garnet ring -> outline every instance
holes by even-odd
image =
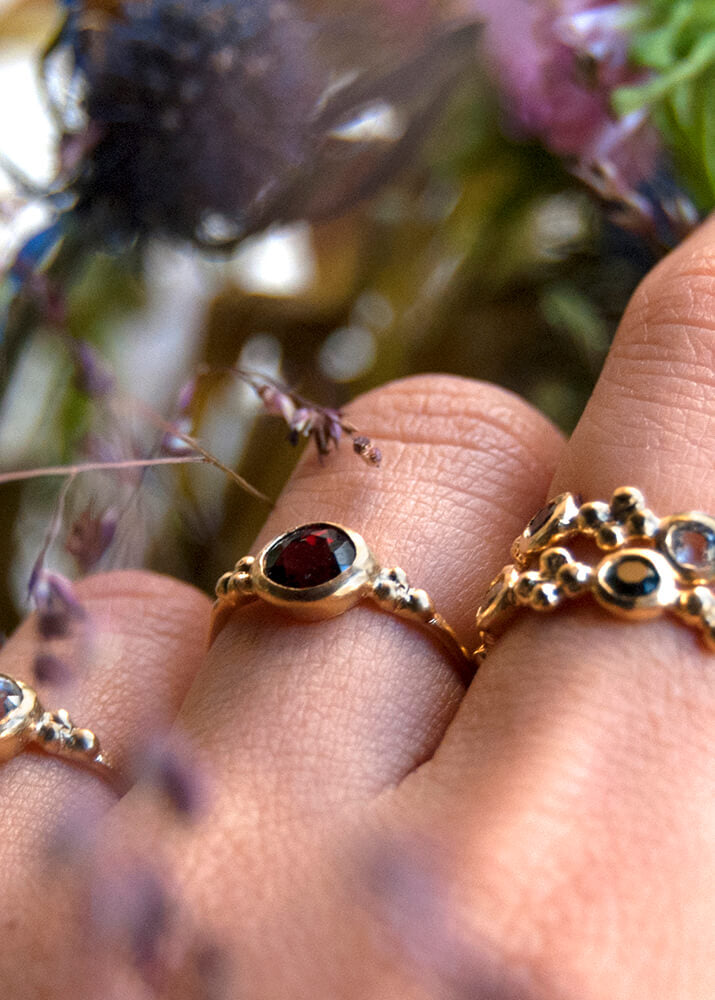
[[[41,706],[36,692],[26,684],[7,675],[0,674],[0,762],[5,762],[25,750],[35,749],[90,769],[99,774],[121,794],[125,790],[124,783],[101,749],[98,738],[92,731],[74,726],[68,713],[63,709],[53,712],[47,711]]]
[[[256,557],[246,556],[237,562],[234,570],[223,575],[218,581],[209,641],[211,645],[235,608],[260,598],[302,620],[323,620],[339,615],[361,601],[370,599],[382,609],[423,625],[437,637],[452,655],[464,680],[469,682],[474,672],[474,658],[460,643],[451,627],[435,609],[431,599],[425,590],[411,588],[402,568],[382,568],[358,532],[333,523],[317,522],[297,527],[279,536],[266,545]]]
[[[475,655],[480,661],[514,611],[523,606],[538,611],[550,611],[573,599],[589,596],[602,608],[626,620],[645,620],[669,613],[697,630],[706,648],[715,652],[715,518],[697,511],[659,517],[646,507],[642,493],[631,486],[616,489],[609,503],[601,501],[583,503],[578,496],[567,492],[555,498],[537,513],[511,547],[514,563],[506,566],[492,582],[476,615],[481,644]]]

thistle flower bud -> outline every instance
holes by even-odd
[[[230,247],[247,234],[276,221],[334,215],[375,188],[404,158],[394,153],[414,142],[414,124],[427,123],[462,68],[474,58],[476,31],[468,32],[463,18],[451,19],[434,0],[361,0],[349,10],[324,2],[249,0],[116,0],[72,5],[50,53],[67,57],[71,68],[63,89],[79,96],[65,111],[65,136],[61,138],[56,192],[71,189],[83,230],[105,243],[147,235],[178,237],[209,247]],[[388,108],[402,124],[393,135],[342,135],[347,125],[375,105]],[[50,77],[55,58],[45,59],[45,72]],[[48,79],[49,94],[61,89]],[[62,101],[54,102],[61,117]]]
[[[73,38],[73,57],[86,82],[85,110],[89,126],[100,136],[82,164],[74,185],[79,195],[78,211],[106,221],[129,235],[153,232],[211,243],[225,243],[241,234],[245,208],[268,194],[264,187],[303,157],[299,122],[307,120],[317,94],[309,63],[302,58],[311,28],[285,4],[275,6],[255,0],[239,3],[226,0],[127,0],[116,13],[93,18]]]

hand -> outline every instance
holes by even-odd
[[[122,768],[147,735],[173,722],[207,778],[205,805],[184,825],[137,787],[120,800],[94,775],[39,754],[23,753],[0,768],[4,994],[18,1000],[42,998],[224,997],[251,1000],[427,1000],[434,997],[536,1000],[700,1000],[715,995],[713,752],[714,659],[692,630],[672,619],[625,624],[586,601],[543,617],[525,611],[499,640],[466,693],[444,651],[421,630],[365,604],[327,623],[298,624],[261,602],[236,611],[205,656],[210,600],[184,584],[139,571],[89,577],[78,588],[95,629],[94,654],[67,706],[76,720],[94,729]],[[257,546],[295,524],[325,517],[356,528],[387,565],[403,565],[413,585],[425,587],[458,633],[476,644],[473,615],[489,581],[508,559],[510,543],[546,498],[566,489],[606,500],[617,485],[637,485],[658,514],[715,509],[715,223],[713,219],[649,275],[628,309],[596,390],[570,443],[528,405],[501,389],[453,377],[417,377],[380,389],[357,401],[351,414],[384,448],[384,468],[376,473],[343,452],[321,466],[308,454],[270,516]],[[0,670],[29,682],[37,635],[29,620],[0,655]],[[58,828],[76,816],[86,836],[75,845],[73,865],[48,864],[48,847]],[[168,916],[158,895],[139,891],[147,864],[173,887],[179,907]],[[91,872],[95,911],[83,891]],[[49,686],[41,692],[47,706],[58,700]]]

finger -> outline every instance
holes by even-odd
[[[421,799],[424,820],[449,824],[463,836],[462,870],[489,888],[480,893],[474,930],[546,978],[555,994],[589,995],[595,967],[602,995],[633,997],[662,995],[695,996],[691,984],[706,982],[711,974],[712,896],[704,888],[715,867],[712,854],[713,719],[715,714],[712,653],[705,652],[695,632],[670,619],[626,624],[584,601],[546,616],[524,612],[497,643],[433,760],[408,792],[420,798],[429,776],[430,800]],[[550,493],[571,489],[589,499],[609,499],[614,487],[629,484],[642,489],[650,506],[660,515],[691,509],[711,510],[715,497],[715,379],[715,219],[648,276],[625,315],[598,386],[560,462]],[[665,927],[670,941],[684,941],[684,955],[662,944]],[[623,970],[639,969],[635,979],[624,983]]]
[[[552,488],[557,493],[565,489],[580,491],[588,498],[608,498],[615,487],[628,483],[640,487],[653,508],[664,513],[693,509],[708,511],[715,506],[714,446],[715,439],[715,216],[647,276],[637,291],[625,315],[595,391],[561,459]]]
[[[134,755],[145,745],[152,731],[166,730],[173,721],[203,655],[210,605],[208,597],[177,581],[146,572],[124,571],[90,577],[76,584],[77,609],[66,625],[68,635],[49,643],[39,635],[37,617],[33,615],[17,630],[0,655],[0,671],[33,686],[45,710],[67,709],[76,725],[93,730],[117,772],[126,775]],[[0,782],[34,781],[48,787],[58,784],[69,788],[87,780],[80,767],[50,756],[24,753],[5,763],[0,771]],[[43,677],[48,649],[55,664],[63,663],[62,672]],[[92,777],[90,785],[101,785]]]
[[[52,644],[54,651],[66,658],[70,681],[61,685],[36,680],[34,665],[38,654],[48,648],[38,637],[36,616],[31,616],[18,630],[0,654],[0,671],[33,686],[46,709],[66,708],[77,725],[93,729],[114,765],[127,777],[132,759],[157,732],[167,731],[203,656],[210,609],[209,599],[190,586],[151,573],[128,571],[93,576],[76,584],[76,596],[83,615],[73,621],[68,638]],[[65,962],[67,976],[79,966],[78,957],[83,951],[82,924],[71,880],[66,886],[50,857],[51,846],[68,825],[74,831],[91,830],[98,818],[116,803],[115,789],[91,771],[44,753],[23,752],[0,766],[0,862],[4,868],[3,903],[8,918],[4,925],[6,947],[0,971],[4,981],[16,981],[18,999],[45,996],[53,977],[52,963]],[[22,966],[21,984],[17,979],[17,962]],[[71,980],[62,979],[67,990],[72,993]]]
[[[364,605],[324,623],[297,623],[261,602],[235,611],[216,640],[182,714],[182,723],[221,759],[229,798],[236,781],[264,784],[264,795],[276,781],[296,808],[328,808],[335,797],[368,796],[397,779],[431,751],[464,690],[446,653],[417,627]],[[454,378],[430,377],[407,380],[372,393],[353,406],[350,419],[381,444],[385,461],[378,472],[343,451],[322,464],[308,455],[280,499],[256,546],[299,523],[331,519],[359,531],[385,566],[402,565],[413,586],[425,588],[457,631],[466,634],[476,591],[486,583],[496,555],[549,480],[561,442],[554,428],[513,395],[495,388]]]
[[[161,840],[189,911],[239,957],[244,986],[255,997],[285,995],[350,996],[350,986],[311,991],[312,976],[329,941],[331,976],[352,961],[352,931],[334,953],[335,849],[359,827],[364,805],[430,753],[463,693],[463,685],[443,649],[417,627],[366,605],[326,622],[297,623],[258,601],[235,612],[215,641],[176,721],[212,780],[211,806],[187,835],[162,827]],[[379,473],[343,450],[322,464],[309,453],[285,490],[253,551],[272,537],[300,523],[323,519],[340,522],[360,532],[385,565],[403,565],[413,585],[425,587],[449,621],[463,631],[471,618],[475,591],[486,584],[495,558],[549,482],[562,441],[553,427],[508,392],[459,379],[432,377],[407,380],[369,394],[351,408],[350,419],[380,444],[385,459]],[[122,828],[119,837],[131,841],[141,825],[132,811],[142,806],[128,796],[114,815]],[[228,567],[243,553],[230,553]],[[345,927],[356,926],[346,914]]]

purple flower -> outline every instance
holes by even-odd
[[[455,1000],[495,999],[504,1000],[527,1000],[541,991],[531,989],[530,976],[517,967],[509,966],[488,942],[481,940],[468,928],[460,925],[452,897],[455,872],[449,870],[437,844],[408,841],[402,843],[386,842],[375,846],[367,871],[367,894],[364,903],[384,927],[383,939],[401,953],[407,967],[430,986],[429,995],[449,996]]]
[[[36,608],[38,630],[42,638],[47,639],[64,637],[68,633],[72,620],[81,620],[85,618],[86,612],[76,596],[71,582],[59,573],[36,567],[33,571],[28,587],[29,595]]]
[[[557,155],[563,157],[574,173],[607,201],[620,203],[622,223],[652,233],[656,230],[658,212],[675,213],[670,223],[678,227],[690,224],[676,203],[653,203],[641,192],[656,175],[662,154],[661,138],[644,111],[618,118],[611,107],[611,94],[618,87],[643,80],[643,71],[634,69],[628,58],[634,5],[615,1],[596,3],[591,0],[557,0],[537,4],[528,0],[457,0],[461,8],[486,19],[484,42],[487,61],[499,88],[512,130],[521,136],[538,138]]]
[[[159,956],[160,947],[168,926],[170,906],[165,887],[157,871],[146,861],[138,857],[121,858],[109,856],[100,865],[95,862],[90,879],[90,900],[89,913],[92,931],[113,950],[126,950],[136,966],[149,975]]]
[[[320,455],[328,454],[332,446],[337,447],[342,435],[341,413],[331,409],[314,406],[298,407],[289,423],[289,437],[292,443],[297,443],[299,437],[313,437]]]
[[[101,398],[112,392],[115,386],[114,376],[106,364],[95,349],[85,341],[69,339],[68,343],[75,363],[75,380],[80,390],[97,399]]]
[[[137,780],[150,790],[159,794],[175,814],[185,819],[193,819],[202,811],[207,797],[204,776],[196,765],[189,744],[174,733],[161,738],[157,737],[145,746],[134,762],[134,769]]]
[[[368,437],[361,435],[357,435],[353,437],[353,448],[354,452],[370,465],[379,466],[382,459],[382,455],[380,449],[373,444]]]
[[[268,414],[281,417],[289,426],[293,420],[296,409],[296,404],[287,391],[274,384],[265,383],[256,387],[256,391],[261,399],[265,409]]]
[[[120,514],[116,508],[110,507],[97,515],[91,502],[74,521],[69,530],[65,542],[65,548],[74,557],[81,572],[85,573],[96,566],[113,541]]]
[[[36,682],[57,686],[67,685],[72,679],[72,673],[66,661],[49,652],[39,652],[35,657],[33,663],[33,674]]]
[[[589,159],[604,146],[604,138],[618,123],[610,108],[610,90],[635,77],[627,59],[628,8],[617,2],[596,5],[588,0],[558,0],[552,3],[536,3],[524,0],[474,0],[470,6],[487,16],[486,47],[512,120],[524,134],[540,136],[555,153],[582,161]],[[636,122],[621,131],[618,144],[610,143],[612,156],[627,167],[629,176],[645,175],[652,170],[654,148],[649,136],[637,134]]]
[[[366,436],[358,434],[357,429],[345,419],[341,411],[319,405],[280,385],[263,377],[252,375],[239,369],[234,369],[234,373],[252,386],[262,400],[266,412],[282,418],[288,426],[290,443],[297,445],[301,437],[313,439],[321,457],[337,447],[344,433],[353,438],[353,450],[369,464],[376,466],[380,464],[381,453]]]

